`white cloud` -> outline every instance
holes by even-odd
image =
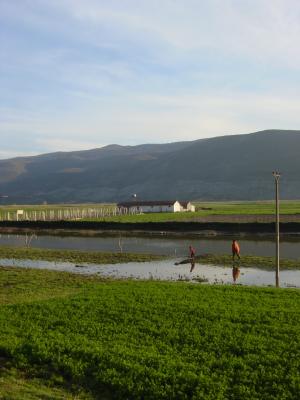
[[[32,0],[17,1],[1,0],[0,20],[15,22],[14,29],[20,27],[24,42],[17,37],[7,41],[1,57],[1,66],[7,69],[11,84],[0,96],[3,104],[10,99],[13,106],[0,109],[0,133],[19,135],[20,141],[15,142],[16,149],[20,148],[29,134],[32,146],[42,152],[88,149],[111,143],[132,144],[181,140],[189,140],[226,134],[244,133],[269,128],[297,129],[300,125],[299,108],[299,84],[289,74],[300,68],[300,54],[298,47],[300,32],[300,3],[293,0],[209,0],[165,1],[117,0]],[[255,66],[261,77],[258,86],[254,76],[250,75],[248,83],[247,74],[239,64]],[[222,63],[226,58],[235,71],[227,73]],[[207,52],[210,57],[208,65],[204,66]],[[15,87],[15,77],[21,87]],[[263,87],[264,79],[269,82]],[[276,71],[275,77],[268,77]],[[181,72],[177,76],[177,67]],[[26,37],[27,28],[30,34]]]
[[[56,7],[61,10],[79,23],[91,24],[96,31],[106,28],[111,27],[111,33],[116,37],[140,42],[144,40],[146,44],[151,46],[151,39],[157,47],[158,52],[163,51],[162,57],[166,50],[166,45],[185,53],[199,50],[204,48],[228,54],[233,54],[252,58],[259,62],[272,62],[276,60],[277,64],[300,68],[300,54],[297,49],[300,33],[300,3],[295,0],[255,0],[238,2],[233,0],[199,0],[178,1],[166,0],[162,2],[157,0],[149,1],[121,1],[71,0],[56,0]]]
[[[40,30],[59,32],[66,38],[75,38],[79,42],[84,42],[98,46],[111,47],[121,51],[124,45],[140,44],[151,50],[153,57],[175,56],[177,52],[190,55],[203,49],[250,58],[258,62],[274,62],[278,65],[300,68],[300,54],[298,50],[298,44],[300,33],[300,2],[293,0],[247,0],[243,1],[227,0],[192,0],[182,1],[166,0],[162,1],[112,0],[108,1],[90,0],[34,0],[15,3],[8,0],[2,0],[1,11],[3,18],[14,19]]]
[[[300,127],[300,117],[298,111],[300,107],[300,98],[288,96],[245,94],[214,94],[176,96],[132,96],[103,104],[96,101],[76,114],[54,115],[49,122],[48,116],[37,115],[37,120],[31,119],[18,121],[18,115],[15,120],[6,123],[5,128],[7,132],[36,132],[36,145],[44,151],[66,151],[93,148],[112,143],[127,144],[135,144],[149,142],[160,142],[180,140],[189,140],[220,135],[244,133],[270,128],[293,129]]]

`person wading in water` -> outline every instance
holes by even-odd
[[[189,249],[189,255],[191,259],[194,259],[196,254],[196,251],[190,244]]]
[[[240,258],[240,247],[237,241],[238,240],[233,240],[232,243],[232,260],[234,261],[236,255],[239,260]]]

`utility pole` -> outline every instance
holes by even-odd
[[[280,265],[279,254],[279,180],[281,175],[279,172],[275,171],[274,170],[273,175],[275,179],[275,188],[276,208],[276,270],[275,281],[276,287],[279,287],[279,269]]]

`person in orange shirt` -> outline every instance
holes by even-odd
[[[237,256],[239,260],[240,258],[240,247],[237,241],[238,240],[233,240],[232,243],[232,259],[234,260],[236,255]]]

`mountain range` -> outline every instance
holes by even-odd
[[[267,130],[260,132],[164,144],[148,144],[133,146],[110,145],[101,148],[83,151],[51,153],[32,157],[21,157],[0,161],[0,191],[3,203],[34,204],[46,202],[53,203],[114,202],[129,200],[134,192],[140,200],[161,200],[165,199],[194,200],[261,200],[274,198],[274,181],[271,171],[276,170],[281,172],[280,187],[281,198],[290,199],[300,198],[300,131],[280,130]]]

